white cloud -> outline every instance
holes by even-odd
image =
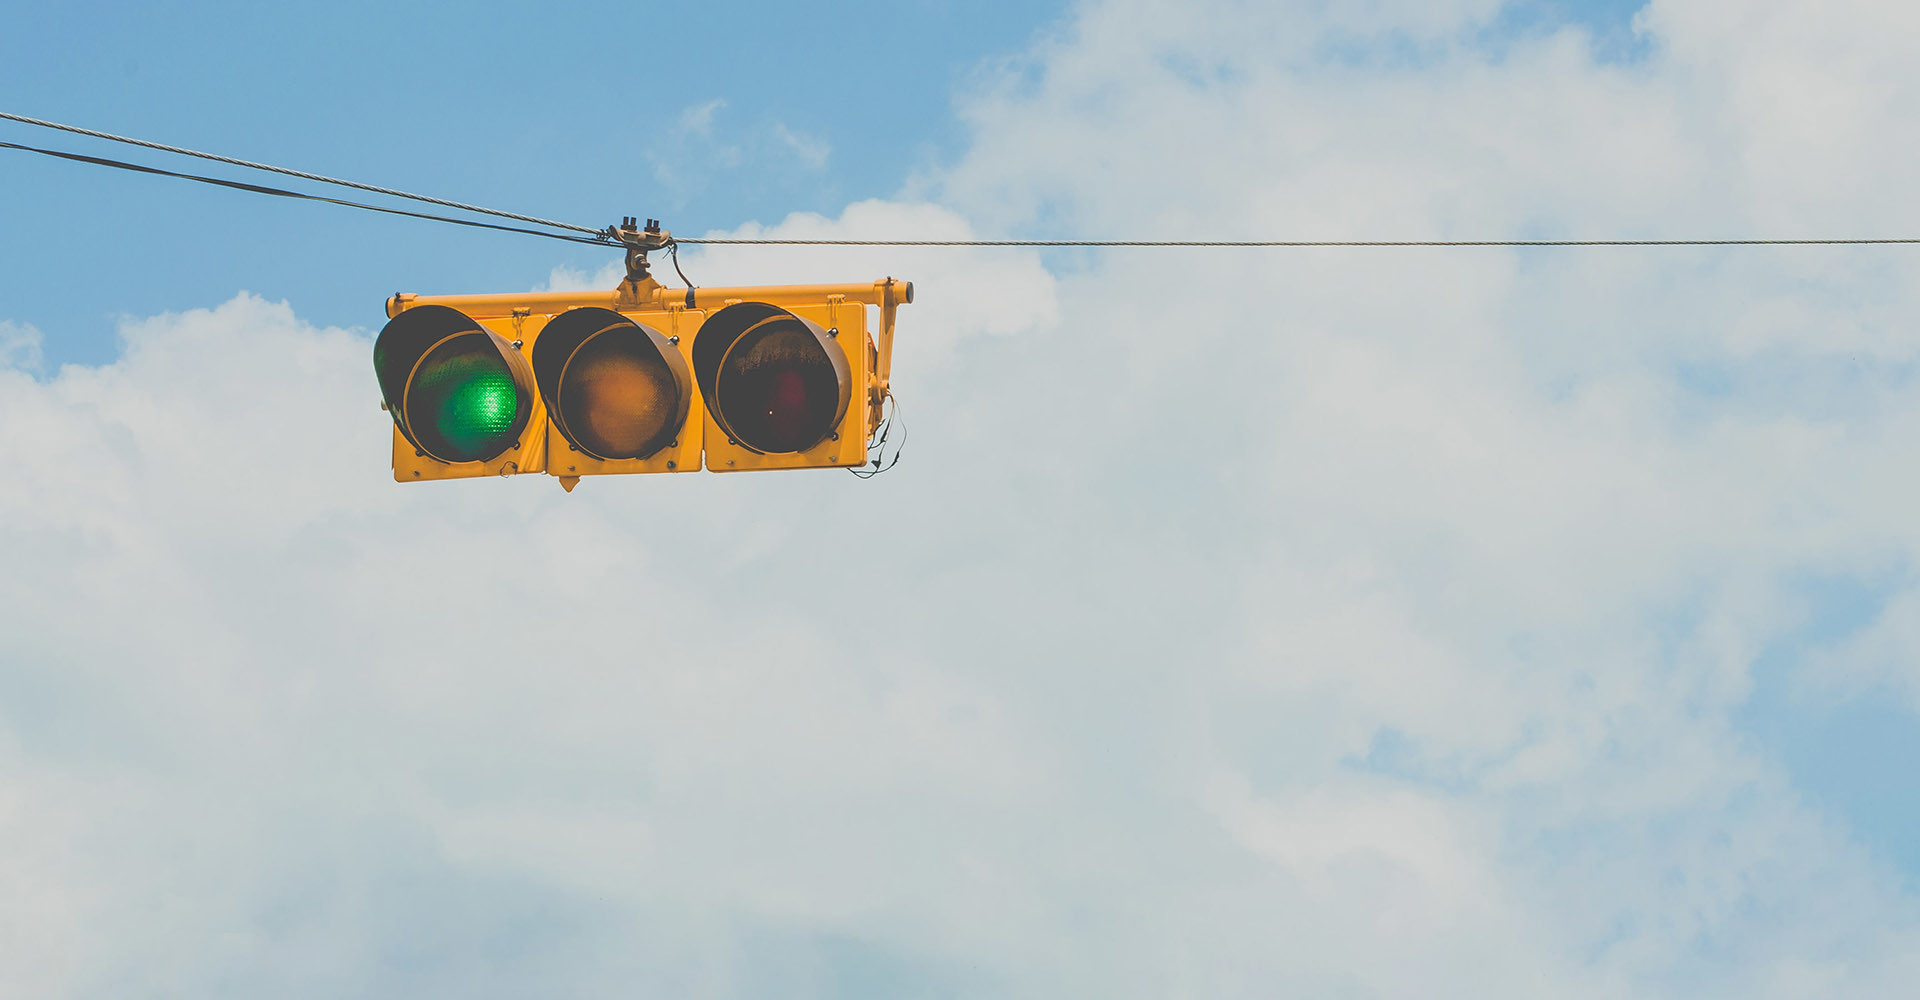
[[[831,151],[831,145],[823,139],[794,131],[783,123],[775,123],[772,130],[775,138],[791,151],[792,155],[804,165],[813,169],[820,169],[825,167]]]
[[[672,189],[690,189],[701,185],[705,172],[716,167],[737,167],[742,161],[744,154],[740,147],[716,135],[715,122],[717,115],[728,105],[724,99],[715,98],[683,108],[678,120],[677,137],[680,141],[671,145],[672,151],[650,150],[647,154],[656,182]]]
[[[669,992],[681,994],[1896,996],[1915,978],[1915,899],[1888,870],[1786,784],[1733,728],[1758,652],[1796,626],[1794,579],[1912,563],[1915,266],[1906,255],[1854,250],[1130,252],[1047,257],[1019,250],[688,247],[682,263],[700,285],[910,277],[895,369],[912,436],[899,470],[865,485],[841,475],[629,477],[562,493],[540,477],[407,488],[391,484],[366,331],[317,330],[258,298],[127,325],[122,359],[38,379],[0,369],[0,423],[13,443],[0,523],[0,898],[0,994]],[[1909,220],[1907,11],[1871,4],[1654,2],[1639,18],[1652,52],[1643,64],[1597,66],[1576,32],[1517,41],[1495,60],[1474,47],[1492,4],[1187,4],[1110,0],[969,102],[970,150],[912,201],[870,201],[735,234],[952,238],[1009,233],[1288,236],[1885,232]],[[1853,659],[1896,659],[1912,613],[1899,601]],[[554,274],[551,287],[610,287],[618,274]]]
[[[0,320],[0,367],[4,367],[28,370],[37,370],[43,362],[43,336],[36,327],[9,320]]]
[[[684,133],[705,137],[711,135],[716,114],[728,104],[724,99],[715,98],[702,103],[689,106],[682,111],[679,122],[680,128]]]

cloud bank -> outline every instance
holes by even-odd
[[[14,448],[0,508],[0,995],[794,995],[1895,996],[1918,975],[1915,900],[1901,873],[1798,790],[1737,722],[1764,653],[1809,627],[1811,581],[1864,580],[1886,609],[1807,660],[1804,683],[1881,686],[1911,699],[1913,496],[1915,264],[1883,250],[1118,253],[713,249],[683,256],[700,284],[911,277],[895,375],[912,435],[900,469],[866,484],[838,474],[602,479],[566,496],[544,477],[402,488],[390,483],[367,330],[316,329],[257,297],[126,324],[118,362],[39,373],[17,329],[0,338],[0,424]],[[891,198],[741,231],[784,235],[1406,237],[1884,234],[1920,218],[1910,192],[1913,12],[1880,4],[1654,2],[1637,16],[1645,58],[1603,64],[1582,30],[1500,34],[1497,3],[1193,4],[1090,2],[1055,37],[984,75],[962,105],[974,139],[963,157]]]

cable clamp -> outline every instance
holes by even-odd
[[[649,277],[648,253],[670,247],[674,242],[669,231],[661,229],[659,220],[648,219],[643,230],[635,217],[624,217],[619,225],[608,227],[599,234],[608,241],[622,245],[626,248],[627,282],[641,282]]]

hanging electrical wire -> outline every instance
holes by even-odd
[[[670,238],[665,245],[756,246],[1109,248],[1465,248],[1853,246],[1920,245],[1920,238],[1778,238],[1379,240],[1164,240],[1028,239],[942,240],[904,239],[703,238]],[[572,236],[407,211],[176,172],[104,158],[2,142],[0,147],[33,152],[75,161],[201,182],[256,193],[296,198],[447,223],[610,246],[621,246],[616,227],[592,228],[176,146],[0,111],[0,119],[283,175],[522,222],[586,236]]]
[[[181,179],[253,193],[330,204],[386,214],[470,227],[522,234],[600,246],[610,245],[604,240],[431,214],[334,198],[224,179],[178,172],[111,159],[0,141],[0,148],[31,152],[67,160],[103,166],[140,173]]]
[[[1834,245],[1920,245],[1920,238],[1700,239],[1591,240],[1283,240],[1263,241],[1241,240],[938,240],[674,238],[677,243],[693,245],[907,247],[1204,248],[1226,248],[1503,247],[1663,247]]]
[[[858,478],[869,479],[888,471],[898,464],[904,444],[906,433],[898,401],[890,389],[886,391],[883,403],[885,415],[869,437],[867,453],[868,462],[866,466],[848,469]],[[899,436],[895,438],[891,459],[887,455],[887,447],[889,440],[897,430]]]
[[[308,172],[89,129],[0,111],[0,118],[31,125],[218,162],[250,169],[277,173],[317,182],[346,187],[471,212],[505,218],[546,227],[597,235],[601,230],[449,200]]]

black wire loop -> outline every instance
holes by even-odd
[[[889,388],[883,399],[884,416],[868,443],[868,465],[847,470],[858,478],[869,479],[891,470],[898,464],[903,449],[906,434],[900,408],[897,399]],[[887,459],[886,447],[890,437],[897,428],[900,437],[895,441],[891,459]]]
[[[677,248],[677,241],[670,241],[667,246],[671,262],[676,272],[686,287],[686,293],[685,304],[687,308],[693,308],[695,303],[695,287],[682,270],[678,257]]]

